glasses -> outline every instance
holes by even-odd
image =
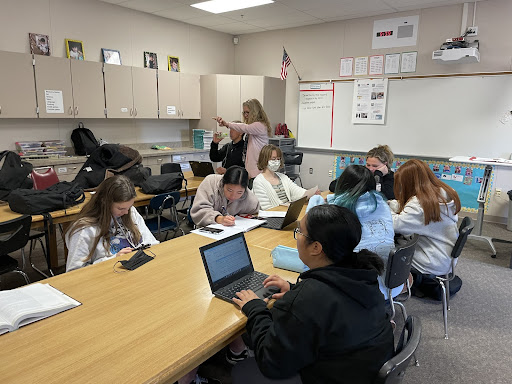
[[[250,112],[248,111],[243,111],[242,114],[245,115],[249,115]]]
[[[297,234],[299,234],[307,238],[311,241],[314,241],[311,237],[307,235],[302,233],[300,230],[300,228],[295,228],[294,231],[294,239],[297,240]]]

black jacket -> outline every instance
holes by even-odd
[[[387,200],[393,200],[395,199],[394,190],[394,172],[390,171],[389,172],[389,173],[382,177],[381,180],[381,190],[382,194],[386,197]],[[334,193],[335,191],[336,184],[339,178],[337,178],[331,182],[329,186],[329,190]],[[377,171],[375,172],[379,172],[381,171]]]
[[[245,140],[241,139],[238,143],[234,144],[232,141],[225,145],[219,150],[218,148],[219,144],[212,141],[210,148],[210,160],[213,162],[217,162],[222,161],[222,167],[227,169],[234,165],[245,167],[243,159],[243,155],[245,144]]]
[[[287,378],[299,373],[304,384],[354,383],[373,383],[378,370],[394,353],[394,345],[392,329],[384,307],[384,299],[378,285],[376,271],[348,269],[333,265],[308,271],[300,275],[301,281],[275,303],[270,311],[262,300],[252,300],[243,307],[244,313],[248,316],[247,331],[254,347],[256,360],[262,373],[270,378]]]

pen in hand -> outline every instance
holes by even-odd
[[[228,213],[226,207],[224,206],[221,207],[221,212],[223,216],[222,220],[222,224],[226,226],[233,226],[235,223],[235,218]]]

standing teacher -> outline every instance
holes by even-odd
[[[245,166],[250,178],[256,177],[260,172],[257,165],[259,154],[262,148],[266,145],[271,134],[271,126],[268,118],[260,102],[256,99],[250,99],[243,103],[243,117],[244,123],[237,123],[227,122],[221,117],[213,118],[218,122],[219,126],[223,126],[247,134],[248,138]]]

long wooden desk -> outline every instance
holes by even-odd
[[[91,199],[91,193],[85,192],[86,200],[82,203],[64,210],[56,211],[51,212],[54,225],[59,224],[64,224],[73,222],[77,217],[83,207]],[[200,184],[205,178],[193,176],[193,172],[185,172],[184,175],[187,180],[187,189],[183,188],[180,191],[181,197],[190,196],[195,194]],[[58,260],[57,243],[55,227],[50,231],[49,244],[50,263],[52,267],[58,266]],[[0,222],[7,221],[19,217],[21,214],[11,211],[7,203],[0,204]],[[144,194],[139,187],[136,187],[136,197],[134,206],[143,206],[148,205],[153,195]],[[43,215],[32,215],[32,227],[42,227]]]
[[[102,383],[107,382],[146,383],[173,382],[220,350],[244,330],[246,318],[234,305],[213,297],[211,293],[198,248],[214,240],[193,233],[151,247],[156,256],[154,260],[131,272],[115,273],[112,268],[117,258],[51,278],[45,281],[83,304],[79,307],[21,328],[14,332],[0,336],[0,376],[4,383],[29,383],[33,382],[56,383]],[[291,281],[296,279],[297,273],[273,269],[269,249],[249,245],[250,251],[255,269],[269,274],[276,273]],[[293,232],[258,228],[246,234],[250,244],[271,233],[274,243],[265,245],[272,247],[294,238]]]

